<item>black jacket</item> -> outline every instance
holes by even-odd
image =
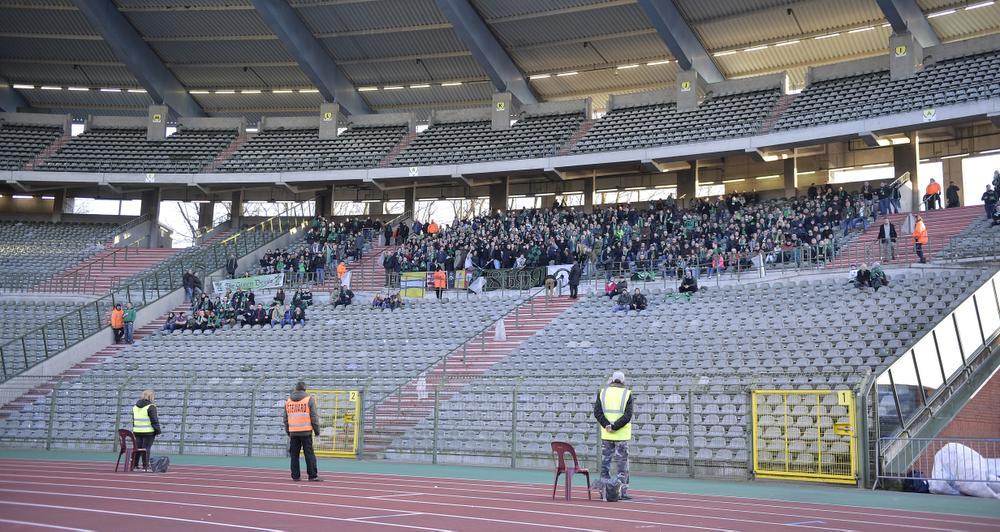
[[[231,274],[235,273],[238,267],[238,262],[236,258],[227,259],[226,266],[226,271]]]
[[[582,275],[582,267],[578,263],[573,265],[569,272],[568,277],[568,281],[571,286],[579,286]]]
[[[310,396],[308,403],[310,414],[310,421],[314,435],[319,435],[320,430],[317,410],[314,397]],[[303,391],[296,390],[291,392],[289,398],[294,401],[299,401],[308,395]],[[284,431],[288,434],[288,417],[283,405],[282,410]]]
[[[613,423],[610,423],[605,415],[601,401],[600,393],[599,392],[597,398],[594,404],[594,416],[601,427],[606,427],[610,424],[612,425],[612,429],[617,430],[623,427],[630,422],[633,416],[634,402],[634,394],[631,394],[626,404],[625,411],[621,417]]]
[[[141,408],[149,405],[148,414],[152,426],[154,430],[154,436],[161,434],[161,428],[158,417],[156,406],[146,399],[141,399],[136,402],[135,406]]]
[[[890,234],[888,237],[890,241],[896,241],[897,237],[897,232],[894,224],[890,224]],[[878,237],[878,241],[885,241],[886,239],[884,227],[886,227],[882,224],[879,229]]]

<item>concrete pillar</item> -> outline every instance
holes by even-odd
[[[415,188],[410,188],[404,189],[404,213],[408,213],[411,218],[414,214],[415,206]]]
[[[506,211],[508,207],[509,185],[509,179],[507,176],[500,178],[500,182],[489,186],[489,198],[490,212],[494,213],[498,211]]]
[[[965,189],[964,172],[962,162],[963,158],[947,159],[942,161],[943,165],[943,182],[941,183],[942,189],[946,192],[952,182],[959,187],[959,199],[960,205],[964,205],[964,197]],[[942,192],[942,204],[947,205],[946,193]]]
[[[168,115],[168,108],[164,105],[151,105],[148,109],[147,132],[147,140],[152,141],[163,141],[166,137],[166,122]]]
[[[52,222],[61,222],[62,216],[66,209],[66,192],[64,188],[63,190],[58,190],[53,193],[54,201],[53,199]],[[72,199],[70,199],[70,209],[72,209]]]
[[[140,213],[149,216],[149,230],[147,247],[151,248],[156,248],[160,247],[159,232],[159,223],[158,223],[160,211],[161,191],[160,187],[143,192],[141,196],[141,202]]]
[[[696,198],[697,180],[697,162],[692,160],[690,168],[677,171],[677,193],[678,205],[686,205]]]
[[[204,229],[213,227],[214,213],[215,202],[206,202],[204,203],[200,203],[198,209],[198,227]]]
[[[316,192],[315,207],[315,214],[329,219],[333,215],[334,185],[330,185],[328,188]]]
[[[917,211],[921,202],[921,192],[918,185],[919,153],[918,137],[916,133],[909,133],[910,144],[903,144],[893,145],[893,157],[894,171],[896,178],[907,172],[910,172],[910,207],[908,210],[906,204],[905,191],[900,191],[904,196],[901,202],[904,211]]]
[[[697,108],[705,92],[705,82],[698,72],[693,70],[687,71],[679,71],[677,74],[677,94],[676,103],[678,111],[691,111]]]
[[[788,198],[792,198],[796,196],[797,192],[797,159],[793,157],[783,160],[784,197]]]
[[[323,103],[320,107],[320,116],[319,139],[332,139],[338,137],[338,132],[340,109],[339,103]]]
[[[231,218],[230,225],[233,230],[238,230],[242,224],[242,218],[244,197],[244,193],[241,189],[240,191],[233,191],[231,199]]]
[[[583,179],[584,185],[583,189],[584,201],[584,212],[589,214],[593,212],[594,208],[594,198],[596,187],[596,177],[591,176]]]
[[[511,92],[493,93],[491,119],[492,117],[492,130],[507,130],[511,128],[511,116],[513,112],[513,98]]]
[[[890,58],[890,76],[892,80],[903,79],[913,77],[921,66],[923,61],[923,49],[914,37],[909,33],[891,35],[889,40]]]

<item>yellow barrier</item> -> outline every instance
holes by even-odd
[[[856,480],[857,447],[854,392],[843,390],[754,390],[752,394],[753,463],[755,475],[760,478],[772,478],[854,484]]]
[[[316,455],[330,457],[357,457],[360,424],[361,400],[360,393],[356,390],[310,390],[306,392],[314,397],[318,413],[320,428],[320,434],[314,438],[314,447]]]

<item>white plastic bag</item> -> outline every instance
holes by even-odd
[[[985,459],[976,451],[966,446],[955,443],[948,443],[935,454],[934,465],[931,476],[935,480],[929,480],[929,491],[936,494],[957,495],[961,494],[976,497],[1000,499],[1000,478],[998,472],[996,459]]]

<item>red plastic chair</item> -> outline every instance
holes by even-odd
[[[564,442],[557,442],[555,441],[551,443],[552,452],[556,457],[557,461],[556,474],[553,486],[552,498],[555,499],[559,476],[565,473],[565,496],[566,500],[571,500],[572,479],[575,474],[581,474],[585,476],[587,482],[588,500],[592,500],[589,473],[588,469],[580,467],[575,450],[571,444]],[[567,467],[565,457],[566,453],[572,457],[573,463],[572,467]]]
[[[120,444],[120,451],[114,472],[118,472],[119,466],[123,456],[125,457],[124,471],[128,472],[134,469],[135,464],[133,462],[137,457],[134,455],[141,454],[146,454],[146,463],[148,463],[148,449],[136,448],[137,445],[135,436],[133,432],[126,429],[119,429],[118,433]]]

